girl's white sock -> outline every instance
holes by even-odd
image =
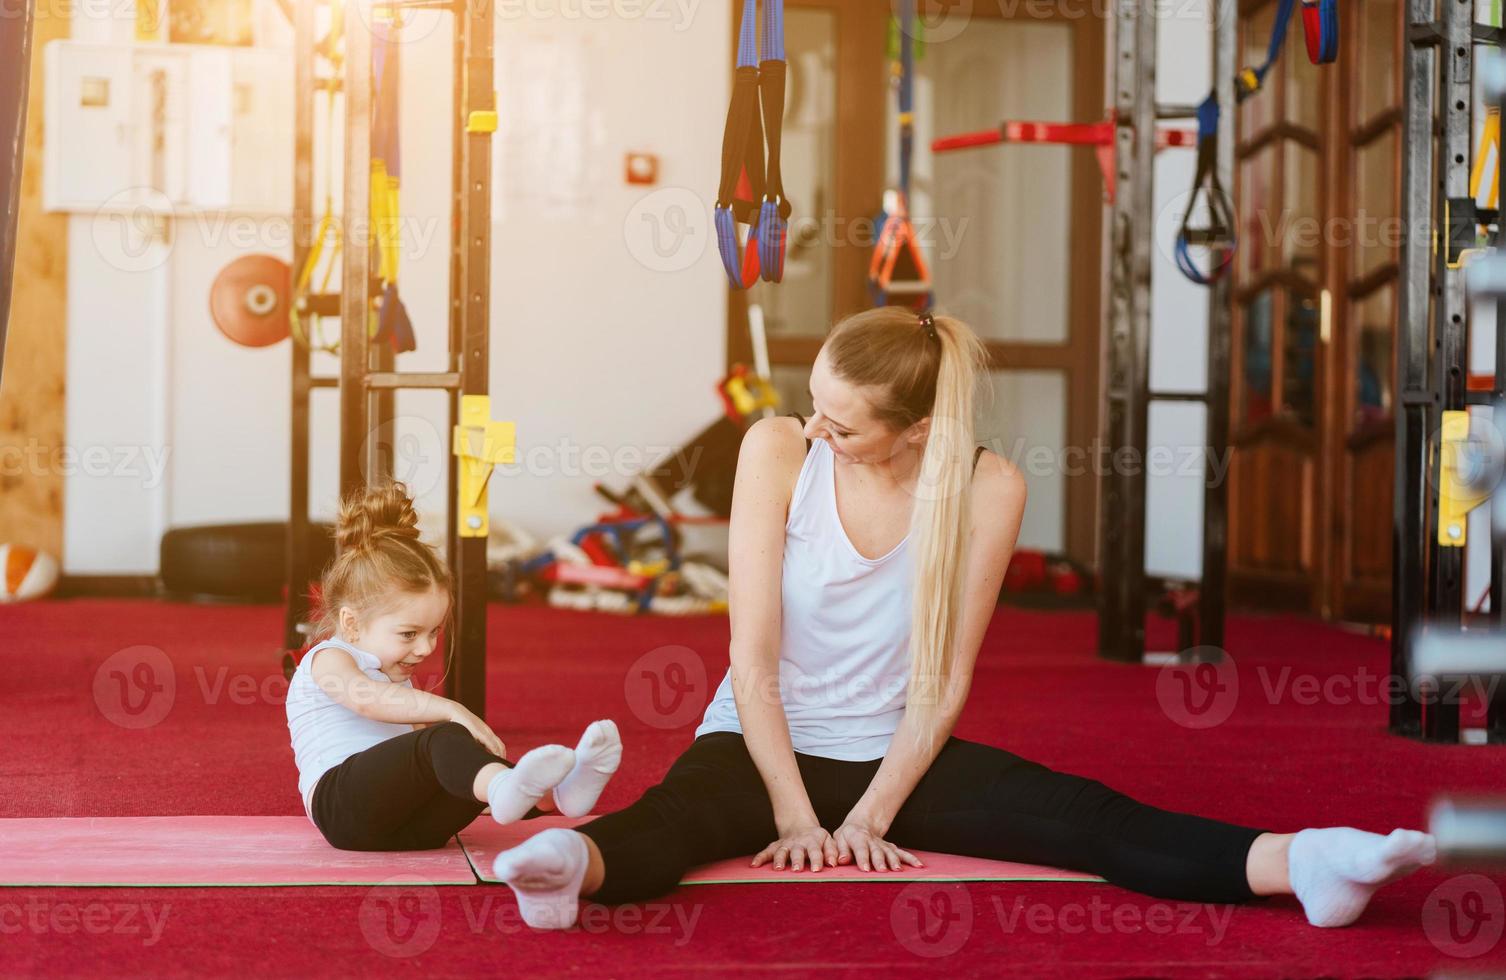
[[[554,790],[554,799],[560,813],[572,817],[584,816],[589,813],[612,776],[620,766],[623,748],[617,727],[612,720],[598,720],[588,727],[575,751],[575,763],[573,769]]]
[[[1321,927],[1345,926],[1355,921],[1366,907],[1374,892],[1381,886],[1436,860],[1436,842],[1432,836],[1418,831],[1398,829],[1386,836],[1344,827],[1302,830],[1291,841],[1288,859],[1289,878],[1310,924]]]
[[[538,929],[566,929],[572,927],[577,919],[580,888],[589,864],[589,851],[584,837],[575,831],[557,828],[543,831],[518,846],[499,855],[494,862],[494,874],[509,885],[515,893],[523,920],[531,927]]]
[[[571,749],[558,745],[546,745],[526,753],[513,768],[504,771],[493,777],[486,790],[493,819],[500,824],[507,824],[522,818],[546,792],[553,788],[570,772],[575,760],[575,754]]]

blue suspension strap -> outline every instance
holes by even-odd
[[[1339,21],[1337,0],[1302,0],[1302,16],[1308,56],[1312,64],[1326,64],[1336,60],[1339,47]]]
[[[744,0],[732,97],[724,130],[720,180],[714,218],[720,256],[733,289],[748,289],[761,277],[773,283],[782,280],[790,205],[784,194],[780,161],[786,69],[783,30],[783,0],[765,0],[762,41],[757,49],[759,61],[755,62],[755,37],[757,26],[757,0]],[[748,224],[746,252],[740,242],[737,225]]]
[[[1229,270],[1236,249],[1235,220],[1231,202],[1218,177],[1216,151],[1220,111],[1215,95],[1210,94],[1199,106],[1197,112],[1198,132],[1196,173],[1193,186],[1175,243],[1174,256],[1178,269],[1192,282],[1207,286],[1219,279]],[[1217,262],[1205,274],[1193,261],[1189,250],[1193,244],[1212,248]],[[1190,226],[1199,191],[1203,191],[1208,203],[1209,220],[1205,228],[1195,229]]]
[[[1264,62],[1257,66],[1243,68],[1236,77],[1236,97],[1239,102],[1260,91],[1267,73],[1278,59],[1285,41],[1287,30],[1296,0],[1279,0]]]

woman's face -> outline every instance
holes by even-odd
[[[923,446],[928,420],[922,420],[902,432],[896,432],[875,418],[870,397],[871,389],[853,385],[832,372],[823,348],[813,366],[810,381],[813,412],[803,432],[808,439],[826,439],[839,461],[870,464],[886,462],[902,452],[914,452]]]

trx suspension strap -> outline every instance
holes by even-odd
[[[755,38],[757,26],[757,0],[744,0],[732,97],[724,130],[720,181],[714,215],[719,252],[730,284],[735,290],[751,287],[760,277],[769,282],[782,281],[790,204],[784,195],[780,162],[786,69],[783,21],[783,0],[764,0],[762,40],[755,63]],[[740,242],[737,225],[748,224],[746,251]]]
[[[1197,109],[1198,132],[1197,161],[1194,183],[1175,243],[1174,256],[1178,269],[1190,280],[1201,285],[1208,285],[1222,277],[1231,265],[1236,246],[1233,209],[1228,196],[1218,179],[1216,160],[1217,136],[1220,112],[1215,95],[1210,94]],[[1192,244],[1212,247],[1217,264],[1204,273],[1193,262],[1189,249]],[[1209,218],[1206,228],[1195,229],[1190,226],[1199,190],[1203,191],[1208,203]]]
[[[1278,59],[1286,37],[1287,29],[1293,10],[1295,0],[1279,0],[1264,62],[1258,66],[1243,68],[1236,77],[1235,87],[1237,100],[1242,101],[1259,91],[1263,84],[1266,74]]]
[[[1336,60],[1339,46],[1339,24],[1337,0],[1302,0],[1302,16],[1308,57],[1312,64],[1326,64]]]
[[[920,310],[930,309],[934,300],[929,272],[908,214],[913,144],[913,100],[914,54],[916,41],[915,0],[904,0],[894,38],[898,49],[890,67],[896,82],[899,141],[898,166],[898,187],[885,194],[884,209],[878,219],[878,236],[868,272],[869,291],[875,305],[904,305]]]

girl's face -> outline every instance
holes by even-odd
[[[806,438],[827,440],[838,460],[849,463],[882,463],[905,451],[915,451],[923,446],[928,420],[921,420],[903,432],[896,432],[874,417],[871,404],[865,388],[854,385],[832,373],[824,348],[813,365],[810,382],[813,411],[804,431]]]
[[[423,593],[401,593],[383,608],[371,611],[364,621],[358,621],[349,607],[341,609],[341,622],[349,641],[379,658],[381,671],[396,682],[410,678],[418,666],[438,648],[440,632],[449,612],[451,596],[445,591],[436,589]]]

